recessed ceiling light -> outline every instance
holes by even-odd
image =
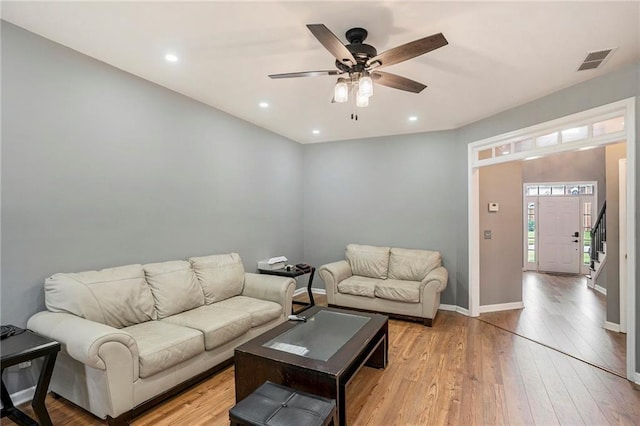
[[[319,134],[320,134],[320,130],[316,129],[312,130],[312,133],[316,135]]]
[[[267,108],[269,107],[269,103],[265,102],[260,102],[259,105],[261,108]]]
[[[178,58],[175,54],[169,53],[165,55],[165,59],[170,62],[177,62],[178,60]]]
[[[409,121],[414,122],[418,120],[418,117],[416,116],[410,116],[408,119]]]

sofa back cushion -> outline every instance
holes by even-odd
[[[108,325],[117,328],[121,328],[140,323],[156,318],[152,293],[146,281],[142,265],[137,264],[100,270],[75,273],[57,273],[45,280],[45,303],[48,310],[55,312],[61,312],[70,313],[86,319]]]
[[[352,269],[352,274],[371,278],[386,279],[388,274],[389,258],[390,247],[379,247],[366,245],[348,244],[346,250],[346,259]]]
[[[390,249],[389,276],[390,279],[414,281],[422,281],[430,271],[437,267],[441,266],[441,254],[437,251],[395,248]]]
[[[240,295],[243,289],[244,283],[244,269],[240,256],[236,253],[215,255],[203,257],[194,257],[189,259],[204,293],[205,303],[209,304],[235,296]]]
[[[204,305],[204,294],[196,276],[195,272],[188,261],[169,261],[165,262],[147,264],[143,265],[147,282],[153,295],[158,318],[163,318]]]

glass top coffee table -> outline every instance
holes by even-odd
[[[235,369],[236,401],[242,400],[266,381],[282,384],[291,388],[336,400],[339,421],[340,425],[346,424],[346,386],[363,365],[382,369],[387,365],[388,347],[388,318],[384,315],[317,306],[305,310],[306,322],[288,321],[272,329],[235,349],[234,361]]]

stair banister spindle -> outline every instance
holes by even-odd
[[[594,270],[595,262],[599,260],[599,252],[603,251],[604,247],[604,243],[606,240],[606,201],[605,201],[600,211],[595,224],[590,231],[591,238],[590,265],[591,269]]]

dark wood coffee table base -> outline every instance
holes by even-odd
[[[305,392],[336,400],[339,424],[346,425],[346,387],[362,366],[385,368],[388,360],[388,322],[384,316],[385,320],[376,324],[374,330],[369,329],[369,336],[357,335],[355,341],[345,344],[343,348],[325,363],[305,358],[284,352],[258,346],[295,325],[290,322],[278,327],[272,331],[284,326],[280,331],[275,333],[267,332],[268,336],[257,336],[255,344],[247,343],[236,349],[234,358],[235,368],[236,401],[240,401],[253,392],[267,380]],[[318,310],[316,306],[305,313],[310,316]]]

